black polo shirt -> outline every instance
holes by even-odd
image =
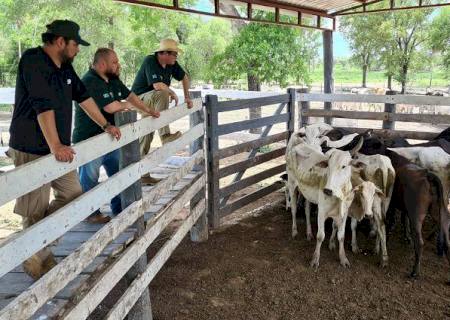
[[[112,124],[114,124],[114,114],[108,113],[104,109],[107,105],[115,101],[120,101],[128,98],[130,91],[122,82],[119,78],[111,79],[107,82],[101,77],[98,74],[94,69],[91,69],[83,76],[82,81],[91,96],[95,101],[106,120]],[[73,134],[73,142],[76,143],[87,139],[104,132],[101,127],[92,120],[77,103],[75,111],[75,126]]]
[[[137,74],[131,89],[135,94],[140,95],[149,91],[154,90],[153,85],[154,83],[161,82],[165,83],[168,86],[170,86],[172,77],[179,81],[183,79],[186,73],[176,61],[174,65],[167,65],[164,69],[156,58],[156,54],[153,54],[146,57]]]
[[[62,64],[59,69],[41,47],[26,50],[20,60],[17,74],[15,96],[15,105],[10,130],[10,147],[23,152],[40,155],[45,155],[51,152],[42,132],[37,119],[38,114],[54,109],[56,126],[61,144],[70,145],[72,117],[72,99],[81,103],[90,97],[81,81],[70,63]]]

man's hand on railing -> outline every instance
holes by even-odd
[[[152,111],[148,114],[151,114],[149,115],[155,118],[159,118],[160,116],[160,112],[158,111]]]
[[[119,140],[121,136],[121,132],[119,128],[115,126],[111,125],[110,125],[105,128],[105,132],[109,133],[112,136],[117,140]]]
[[[187,106],[189,109],[193,107],[193,101],[189,98],[185,98],[185,102],[187,105]]]
[[[51,152],[55,157],[57,161],[63,162],[67,162],[71,163],[73,160],[74,156],[76,152],[74,151],[72,147],[61,144],[60,144],[51,148]]]
[[[177,106],[179,101],[178,97],[175,92],[171,91],[173,92],[169,92],[170,100],[170,104],[173,101],[175,101],[175,106]]]

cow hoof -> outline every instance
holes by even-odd
[[[380,265],[382,269],[383,268],[387,268],[388,264],[388,261],[381,261]]]
[[[346,268],[350,268],[350,264],[347,258],[343,259],[342,259],[340,263],[341,263],[342,266]]]
[[[319,261],[315,259],[313,259],[310,264],[310,267],[316,270],[319,268]]]
[[[298,232],[299,231],[292,231],[292,238],[295,238],[297,236]]]
[[[358,254],[362,252],[361,251],[358,246],[352,246],[352,251],[354,254]]]
[[[336,248],[336,244],[334,242],[330,242],[328,247],[330,251],[334,251]]]
[[[418,279],[419,277],[419,275],[416,271],[412,271],[409,276],[409,278],[414,279]]]
[[[307,241],[309,241],[313,240],[313,235],[311,234],[307,234],[306,237]]]

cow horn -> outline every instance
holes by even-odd
[[[350,153],[352,156],[356,155],[356,154],[361,148],[363,144],[364,140],[365,139],[361,136],[357,144],[350,152]]]

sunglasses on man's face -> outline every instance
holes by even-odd
[[[174,51],[167,51],[166,53],[169,55],[176,57],[178,56],[178,53]]]

